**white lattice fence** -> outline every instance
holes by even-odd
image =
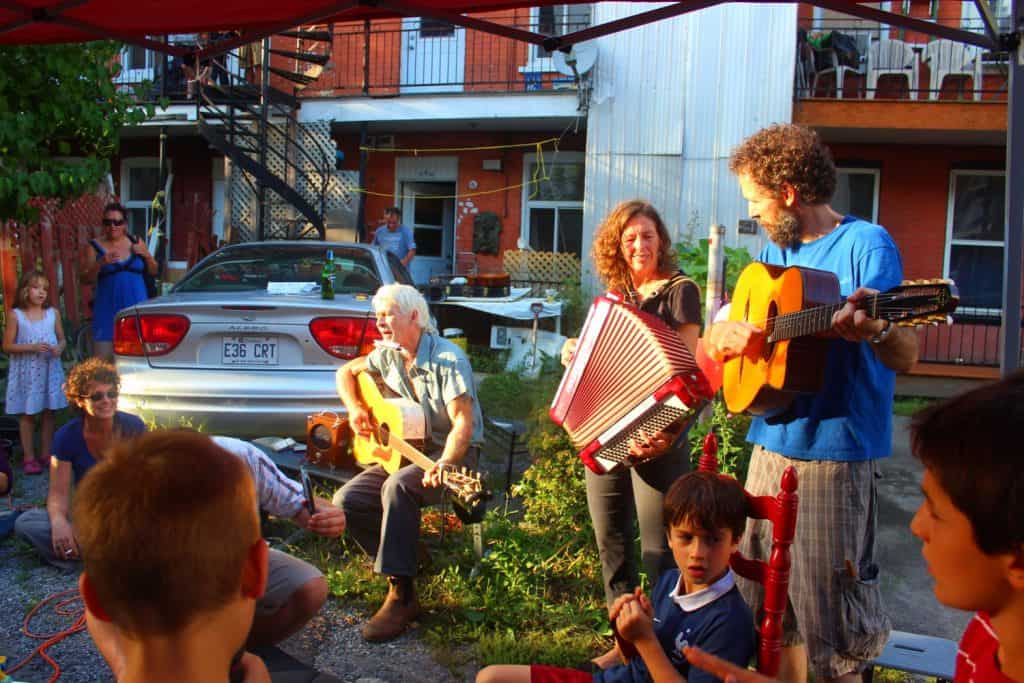
[[[358,195],[354,190],[358,187],[358,174],[335,170],[335,144],[330,133],[330,121],[322,121],[300,124],[296,128],[295,146],[289,151],[287,139],[282,133],[288,123],[283,120],[276,120],[279,129],[271,129],[268,133],[268,152],[266,162],[267,169],[293,186],[310,205],[319,210],[323,201],[323,212],[332,224],[342,223],[354,226]],[[250,241],[256,239],[258,232],[256,222],[258,217],[255,178],[233,165],[230,186],[232,241]],[[318,234],[296,209],[271,190],[267,195],[267,211],[270,217],[264,233],[265,239],[287,239],[299,236],[317,238]],[[287,159],[291,157],[298,171],[289,177]],[[325,187],[323,173],[329,173]],[[259,156],[252,152],[251,157],[257,160]]]

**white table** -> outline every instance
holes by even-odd
[[[535,317],[530,305],[538,302],[543,305],[538,317],[543,318],[555,318],[556,333],[561,335],[561,325],[562,305],[561,301],[549,302],[544,297],[529,297],[522,295],[516,296],[518,288],[513,288],[512,296],[498,298],[476,297],[449,297],[443,301],[442,305],[463,307],[489,314],[517,320],[532,321]],[[521,288],[524,294],[529,291],[529,288]]]

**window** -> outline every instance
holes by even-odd
[[[455,26],[447,22],[428,18],[423,16],[420,20],[419,34],[421,38],[446,37],[454,36],[455,32]]]
[[[839,167],[837,171],[837,188],[830,205],[838,212],[844,215],[848,214],[877,223],[878,217],[878,193],[880,173],[878,169],[862,168],[845,168]]]
[[[325,255],[324,246],[311,241],[308,245],[237,245],[220,251],[204,262],[202,268],[191,271],[177,286],[177,291],[194,292],[222,292],[266,289],[268,282],[297,283],[319,283],[322,274]],[[381,283],[372,254],[364,248],[334,248],[336,282],[339,292],[374,293]]]
[[[1009,32],[1011,23],[1011,9],[1010,0],[989,0],[990,11],[997,24],[997,29],[1003,32]],[[962,3],[961,18],[961,28],[977,32],[984,32],[984,21],[973,2]]]
[[[141,237],[146,235],[146,231],[154,222],[151,205],[156,193],[164,188],[159,186],[160,180],[159,162],[157,158],[140,157],[123,159],[121,166],[121,202],[128,211],[128,223],[130,232]],[[170,224],[170,202],[165,202],[167,212],[165,224]]]
[[[155,57],[153,52],[137,46],[126,46],[121,50],[120,59],[121,70],[114,80],[117,84],[136,84],[146,80],[153,80]]]
[[[550,5],[531,9],[531,24],[530,29],[539,33],[552,36],[568,34],[589,27],[591,22],[591,6],[584,4],[576,5]],[[530,44],[528,65],[522,69],[528,71],[555,71],[551,61],[551,52],[540,46]]]
[[[384,250],[395,281],[399,284],[413,285],[415,284],[405,265],[403,265],[398,257],[390,251]]]
[[[524,176],[522,240],[527,242],[531,249],[538,251],[571,252],[582,258],[582,225],[584,182],[585,178],[583,154],[576,152],[561,152],[544,156],[544,167],[538,168],[537,154],[529,154],[524,156]],[[547,176],[534,183],[534,175],[539,172]]]
[[[1002,309],[1003,257],[1005,214],[1005,173],[1001,171],[976,171],[956,170],[951,173],[944,274],[956,282],[961,298],[960,312],[998,312]]]

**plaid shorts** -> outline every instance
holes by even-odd
[[[798,460],[756,446],[745,486],[752,495],[778,495],[783,470],[790,464],[797,469],[799,502],[795,538],[791,549],[790,602],[783,622],[785,646],[806,643],[811,671],[818,677],[834,677],[863,670],[867,663],[881,654],[892,626],[882,606],[879,584],[879,568],[874,559],[877,510],[874,461],[843,462]],[[771,550],[771,522],[750,519],[739,549],[746,556],[767,561]],[[738,578],[738,586],[758,620],[763,616],[763,590],[759,584]]]

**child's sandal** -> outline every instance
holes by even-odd
[[[25,462],[23,466],[23,471],[25,475],[42,475],[43,469],[37,460],[33,459]]]

